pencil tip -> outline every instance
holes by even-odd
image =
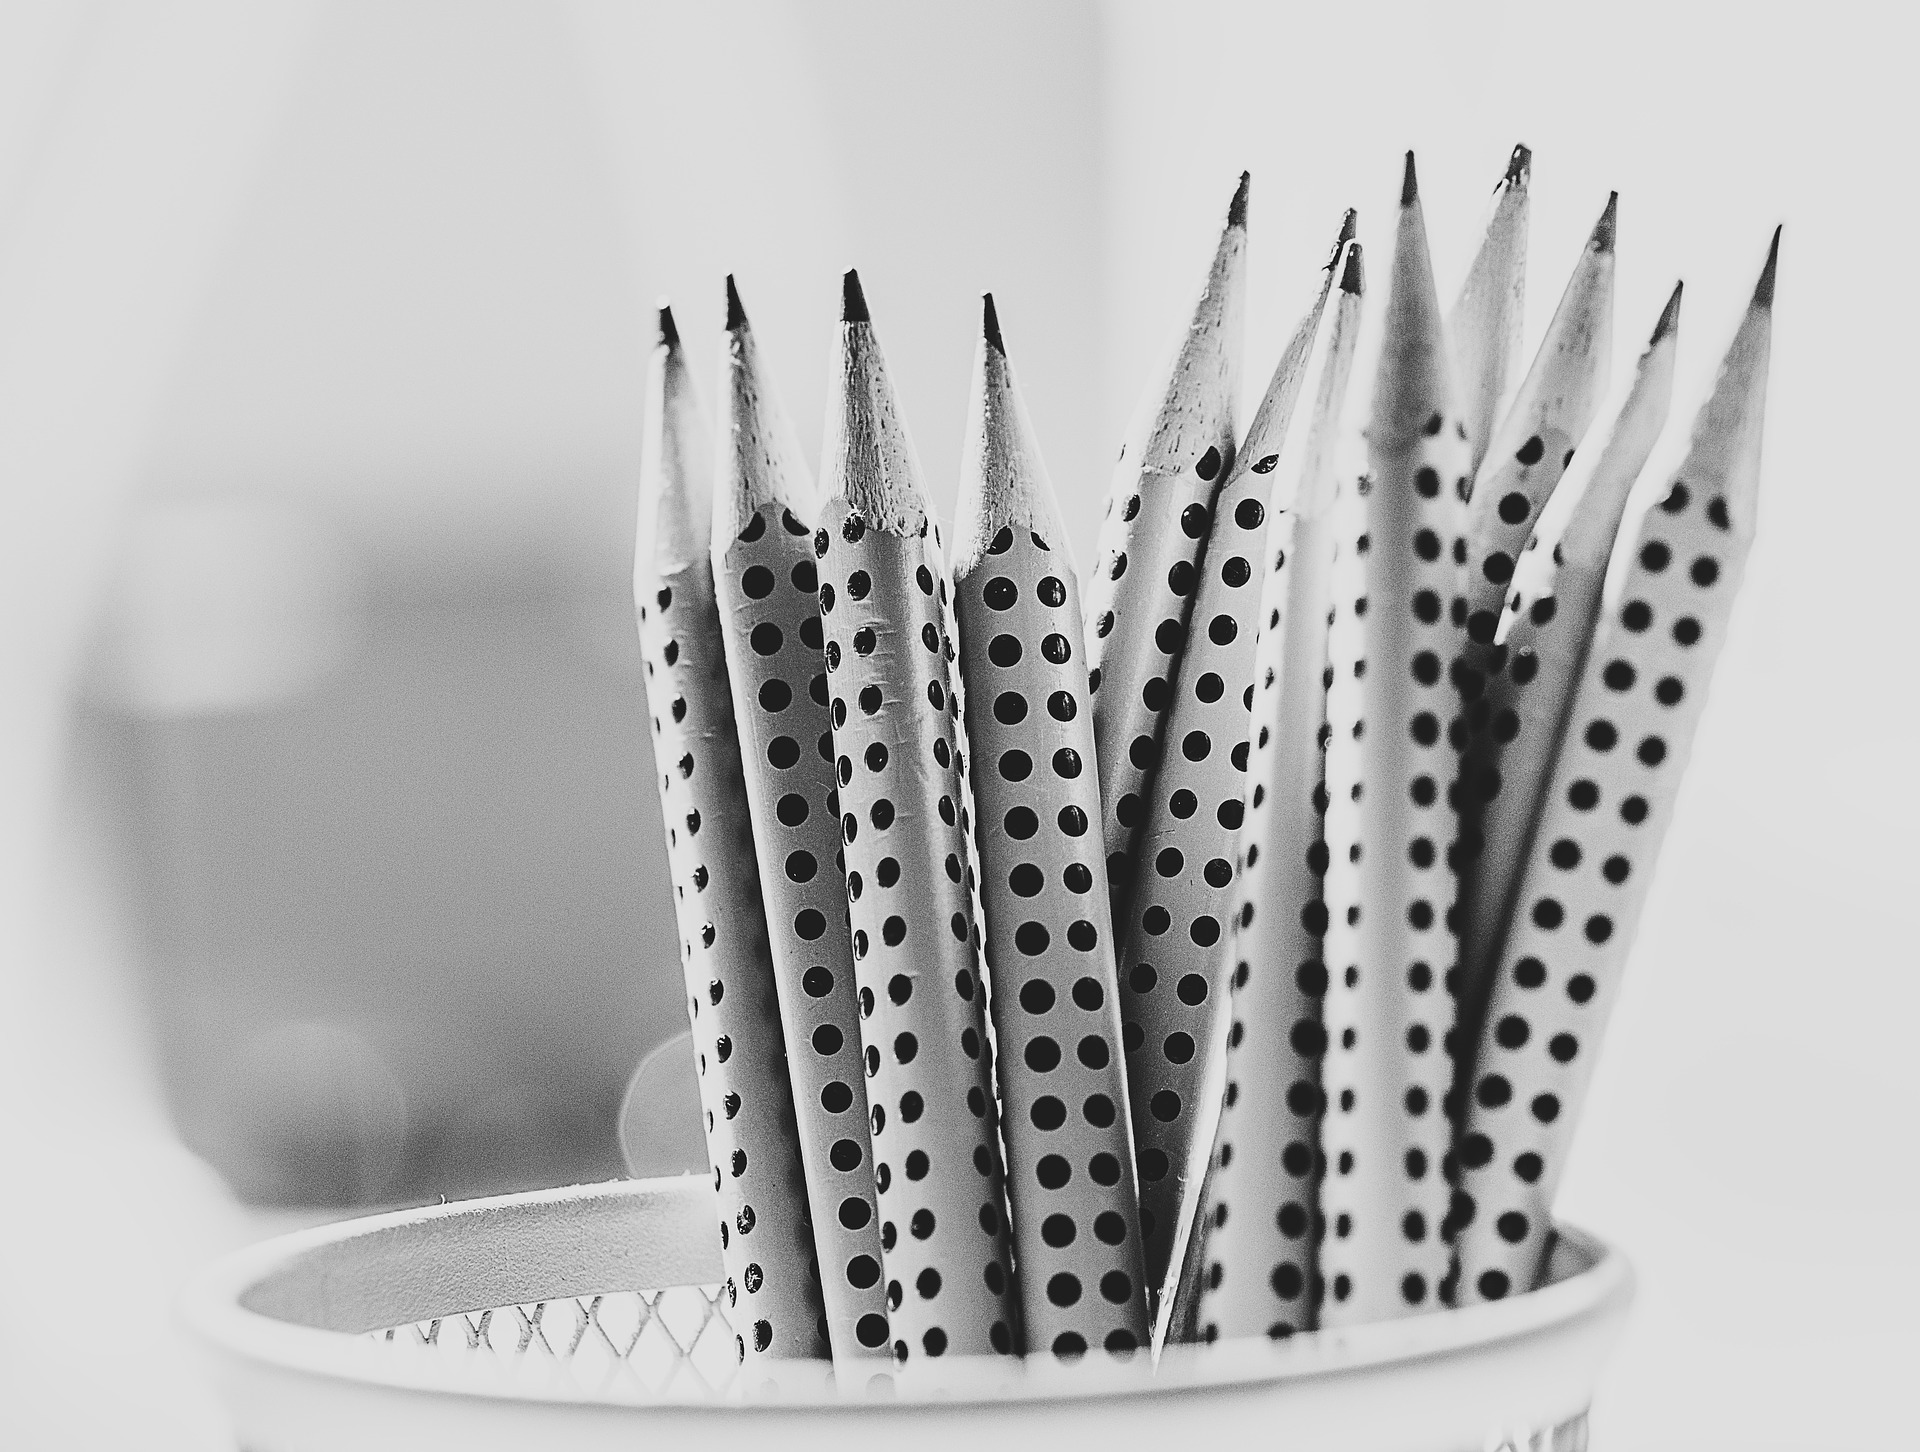
[[[864,293],[856,270],[850,269],[843,275],[843,300],[842,323],[869,323],[871,319]]]
[[[1007,355],[1000,328],[995,303],[991,292],[983,293],[983,335],[988,346],[1003,357]]]
[[[742,330],[747,327],[747,321],[732,274],[727,274],[725,281],[726,309],[725,329],[730,332]]]
[[[1676,331],[1684,283],[1677,281],[1649,340],[1649,348]]]
[[[1357,296],[1364,292],[1364,274],[1361,245],[1356,241],[1348,248],[1347,260],[1339,286],[1343,292]]]
[[[1782,228],[1777,225],[1771,241],[1767,258],[1753,296],[1753,307],[1770,309],[1773,304],[1777,261]]]
[[[657,317],[658,343],[676,349],[680,344],[680,339],[670,306],[663,301],[658,308]]]
[[[1400,204],[1403,208],[1410,206],[1417,200],[1418,193],[1414,151],[1408,150],[1405,155],[1405,159]]]
[[[1525,186],[1529,182],[1532,153],[1529,147],[1522,143],[1517,143],[1513,148],[1506,171],[1503,178],[1503,183],[1509,186]]]
[[[1607,253],[1614,251],[1617,226],[1617,191],[1611,191],[1606,205],[1592,232],[1590,245],[1596,252]]]
[[[1348,242],[1353,241],[1357,234],[1357,210],[1349,207],[1345,212],[1338,234],[1325,267],[1328,272],[1338,265],[1342,250]]]
[[[1230,203],[1227,218],[1227,226],[1245,228],[1250,181],[1250,172],[1243,171],[1240,176],[1237,188]]]

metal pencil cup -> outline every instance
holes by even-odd
[[[740,1373],[725,1309],[710,1187],[690,1177],[616,1183],[493,1198],[371,1217],[272,1240],[214,1264],[190,1285],[182,1305],[247,1452],[461,1448],[698,1448],[706,1452],[913,1446],[917,1452],[1081,1446],[1170,1449],[1203,1437],[1209,1446],[1402,1452],[1583,1450],[1592,1388],[1632,1300],[1632,1273],[1621,1254],[1581,1231],[1562,1228],[1544,1289],[1503,1302],[1271,1343],[1263,1339],[1168,1350],[1159,1361],[954,1359],[897,1383],[884,1371],[856,1386],[835,1386],[824,1363],[796,1363],[774,1375]]]

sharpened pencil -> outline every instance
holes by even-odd
[[[1123,892],[1135,835],[1144,817],[1146,788],[1160,755],[1162,719],[1171,701],[1171,679],[1185,642],[1191,605],[1190,580],[1210,527],[1213,496],[1231,468],[1236,434],[1234,411],[1239,381],[1249,176],[1241,175],[1201,293],[1162,370],[1155,375],[1120,453],[1086,597],[1086,637],[1103,811],[1101,828],[1111,891]]]
[[[815,538],[852,936],[870,1100],[870,1122],[895,1361],[909,1372],[939,1356],[1014,1352],[1016,1301],[1011,1272],[984,981],[979,971],[960,704],[954,696],[944,566],[917,462],[856,273],[846,273],[822,456],[823,502]]]
[[[814,1256],[775,978],[709,552],[711,440],[697,407],[671,312],[663,306],[646,389],[639,542],[634,581],[683,964],[714,1186],[719,1202],[725,1300],[741,1358],[825,1358],[829,1353],[819,1289],[809,1272]]]
[[[1446,987],[1455,956],[1447,924],[1455,883],[1446,858],[1455,820],[1444,797],[1458,760],[1443,731],[1456,702],[1448,676],[1464,638],[1460,569],[1450,546],[1462,532],[1469,443],[1451,384],[1413,163],[1409,152],[1385,311],[1384,339],[1366,433],[1366,472],[1356,487],[1362,519],[1342,568],[1329,654],[1325,910],[1324,960],[1327,967],[1323,1206],[1328,1228],[1320,1256],[1327,1288],[1321,1324],[1341,1327],[1433,1310],[1449,1258],[1439,1232],[1448,1197],[1442,1166],[1450,1135],[1441,1103],[1449,1084],[1447,1041],[1454,1009]]]
[[[831,730],[812,538],[814,501],[808,471],[767,374],[731,276],[720,388],[725,414],[716,449],[713,568],[762,886],[828,1331],[836,1363],[891,1356],[869,1140],[857,1000],[845,902],[832,752],[819,750]]]
[[[1456,1220],[1460,1302],[1491,1300],[1534,1287],[1550,1243],[1552,1204],[1703,708],[1754,532],[1779,237],[1777,230],[1760,280],[1679,466],[1662,494],[1615,547],[1623,565],[1584,666],[1516,898],[1516,917],[1498,961],[1459,1158],[1465,1170]]]
[[[1073,1357],[1095,1347],[1129,1355],[1149,1340],[1138,1208],[1129,1160],[1126,1094],[1112,942],[1104,904],[1098,790],[1077,585],[1064,528],[988,295],[976,354],[952,552],[952,581],[977,817],[975,826],[1021,1308],[1027,1350]]]
[[[1452,370],[1471,447],[1470,473],[1478,469],[1487,451],[1519,350],[1523,326],[1532,152],[1523,144],[1516,144],[1493,196],[1482,240],[1445,325],[1452,351]]]

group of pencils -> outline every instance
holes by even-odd
[[[722,1297],[742,1355],[917,1370],[945,1355],[1136,1353],[1156,1338],[1281,1337],[1497,1299],[1535,1286],[1550,1250],[1552,1201],[1753,535],[1777,241],[1677,468],[1627,506],[1668,415],[1681,293],[1677,285],[1607,420],[1616,209],[1609,197],[1528,370],[1519,375],[1530,154],[1516,147],[1459,300],[1441,310],[1409,153],[1375,342],[1358,364],[1369,285],[1351,212],[1250,423],[1236,422],[1248,189],[1243,175],[1198,297],[1122,448],[1097,552],[1083,587],[989,296],[983,301],[952,539],[936,523],[857,274],[846,273],[817,490],[730,278],[717,429],[708,430],[667,308],[649,373],[635,594],[726,1279]]]

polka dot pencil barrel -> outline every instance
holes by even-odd
[[[1450,1079],[1445,1043],[1454,1015],[1447,984],[1455,950],[1447,925],[1455,888],[1447,857],[1455,820],[1445,797],[1458,760],[1442,729],[1457,699],[1448,677],[1463,638],[1460,572],[1450,544],[1461,535],[1469,456],[1465,426],[1454,398],[1413,165],[1408,155],[1359,495],[1353,548],[1339,576],[1329,655],[1324,963],[1327,967],[1323,1206],[1327,1229],[1320,1255],[1327,1290],[1320,1320],[1329,1327],[1381,1320],[1434,1308],[1449,1258],[1440,1234],[1448,1193],[1441,1167],[1450,1136],[1441,1103]]]
[[[1138,1208],[1129,1159],[1126,1094],[1113,956],[1103,892],[1098,791],[1077,586],[1064,528],[988,296],[976,356],[950,562],[976,817],[975,836],[996,1037],[1013,1234],[1026,1348],[1071,1355],[1096,1347],[1129,1354],[1149,1339]]]
[[[1500,661],[1495,637],[1517,558],[1538,514],[1556,488],[1605,391],[1611,349],[1616,196],[1611,196],[1581,255],[1532,366],[1496,432],[1493,445],[1476,478],[1467,509],[1466,559],[1467,641],[1461,672],[1463,711],[1455,727],[1463,754],[1456,804],[1461,813],[1459,910],[1461,1031],[1455,1044],[1471,1046],[1479,999],[1475,987],[1485,975],[1485,959],[1498,946],[1487,941],[1510,878],[1500,880],[1498,865],[1483,875],[1479,863],[1487,848],[1482,818],[1486,792],[1497,784],[1500,742],[1492,735],[1493,709],[1484,687]]]
[[[1628,496],[1665,424],[1671,393],[1680,293],[1676,286],[1637,367],[1632,387],[1606,437],[1576,461],[1563,487],[1579,491],[1550,547],[1529,546],[1515,577],[1513,601],[1483,661],[1487,671],[1479,728],[1463,771],[1462,796],[1475,810],[1481,850],[1467,863],[1458,918],[1461,930],[1459,1047],[1471,1049],[1477,1041],[1491,968],[1510,919],[1512,896],[1529,847],[1546,780],[1558,752],[1567,710],[1587,656],[1609,558]],[[1462,1105],[1472,1060],[1464,1057],[1457,1074]]]
[[[840,1365],[890,1354],[856,993],[841,858],[841,837],[813,539],[812,481],[771,385],[732,278],[728,278],[713,530],[713,569],[765,910],[829,1340]]]
[[[1312,345],[1345,243],[1337,243],[1321,288],[1292,334],[1240,450],[1215,500],[1203,551],[1194,565],[1176,564],[1171,583],[1191,604],[1188,637],[1180,659],[1169,664],[1163,758],[1143,788],[1142,827],[1113,913],[1148,1280],[1158,1290],[1167,1277],[1179,1231],[1210,1147],[1219,1090],[1219,1037],[1227,988],[1224,950],[1237,835],[1242,819],[1248,747],[1248,712],[1266,545],[1269,481],[1287,435]]]
[[[824,500],[815,537],[850,915],[894,1356],[908,1370],[930,1357],[1013,1352],[1016,1321],[983,980],[978,965],[960,703],[954,697],[943,563],[924,487],[856,274],[847,273],[821,462]]]
[[[1616,548],[1618,577],[1581,675],[1516,899],[1514,922],[1499,957],[1460,1155],[1464,1174],[1458,1299],[1490,1300],[1534,1286],[1550,1237],[1552,1203],[1699,719],[1754,531],[1778,241],[1777,232],[1758,286],[1673,479]]]
[[[725,1305],[743,1359],[827,1357],[821,1297],[810,1267],[814,1257],[779,1008],[709,552],[711,439],[699,413],[671,313],[663,307],[647,383],[635,592],[682,957],[713,1179],[719,1202]]]
[[[1471,447],[1471,467],[1477,469],[1488,449],[1519,351],[1523,327],[1531,152],[1525,145],[1515,145],[1500,183],[1495,188],[1482,241],[1445,324],[1451,343],[1452,370]]]
[[[1103,810],[1101,832],[1115,892],[1126,878],[1125,864],[1144,813],[1145,790],[1159,755],[1162,718],[1170,702],[1170,682],[1185,642],[1190,608],[1190,580],[1209,529],[1213,496],[1232,464],[1241,343],[1248,175],[1241,175],[1201,295],[1162,370],[1156,374],[1120,452],[1086,596],[1086,637]]]
[[[1197,1320],[1200,1337],[1265,1335],[1278,1338],[1314,1327],[1320,1067],[1324,1038],[1320,1015],[1327,973],[1321,956],[1326,672],[1335,537],[1336,449],[1361,318],[1363,283],[1360,247],[1349,247],[1332,316],[1318,338],[1307,378],[1309,417],[1291,433],[1273,474],[1260,635],[1255,657],[1246,819],[1237,843],[1239,876],[1233,889],[1231,1027],[1225,1062],[1226,1084],[1206,1206],[1204,1276]]]

